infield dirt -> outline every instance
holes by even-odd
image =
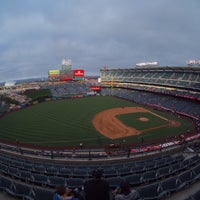
[[[97,130],[98,131],[105,136],[111,139],[115,139],[125,137],[136,135],[152,130],[153,130],[168,126],[179,126],[181,122],[172,121],[168,120],[168,119],[156,114],[155,114],[148,110],[144,108],[140,107],[123,107],[119,108],[109,109],[99,113],[94,117],[92,122],[94,126]],[[133,113],[138,113],[136,112],[145,113],[150,113],[156,115],[156,116],[161,118],[166,121],[166,124],[162,125],[163,126],[158,126],[147,129],[142,130],[138,130],[132,127],[130,127],[123,123],[116,117],[117,115]],[[148,118],[146,119],[139,119],[142,121],[147,122]]]

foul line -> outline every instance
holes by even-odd
[[[148,112],[166,121],[168,121],[170,120],[166,118],[157,114],[152,112],[153,111],[150,111]]]

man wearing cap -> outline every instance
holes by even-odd
[[[110,190],[109,183],[104,179],[102,179],[103,171],[99,169],[97,169],[92,172],[92,176],[93,178],[89,180],[84,183],[83,187],[85,198],[87,200],[109,200],[110,198]]]

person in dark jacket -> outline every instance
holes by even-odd
[[[93,176],[92,179],[86,181],[83,186],[83,189],[85,197],[86,200],[110,200],[110,188],[109,184],[106,180],[102,178],[103,174],[103,171],[101,169],[97,169],[93,171],[92,176]]]

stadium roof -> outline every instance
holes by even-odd
[[[157,67],[151,66],[153,67],[142,67],[126,68],[101,68],[100,71],[105,71],[120,70],[131,70],[142,71],[140,70],[145,71],[158,70],[169,71],[167,70],[174,71],[189,71],[200,72],[200,67],[183,66],[155,66]]]

